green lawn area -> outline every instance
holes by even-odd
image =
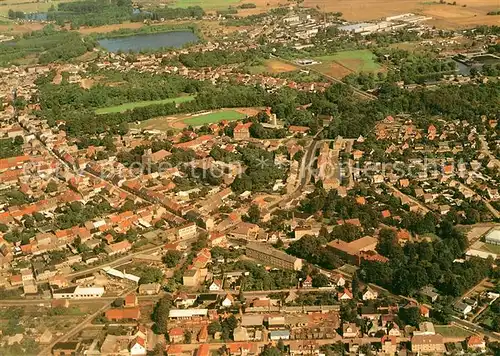
[[[186,8],[192,6],[199,6],[206,9],[224,9],[232,5],[238,4],[241,0],[174,0],[173,3],[175,7]]]
[[[336,53],[332,55],[317,57],[313,59],[326,63],[336,62],[349,69],[356,72],[375,72],[380,70],[381,66],[375,60],[375,55],[371,51],[367,50],[354,50],[350,51],[344,51]]]
[[[144,101],[128,103],[120,105],[109,107],[96,109],[96,114],[103,114],[124,112],[138,107],[144,107],[157,104],[164,104],[171,103],[175,102],[177,104],[194,100],[195,96],[191,96],[182,96],[174,98],[170,98],[161,100],[149,101]]]
[[[492,253],[499,254],[500,256],[500,245],[495,245],[487,243],[485,243],[482,248],[484,250]]]
[[[183,120],[183,122],[187,125],[197,126],[206,124],[215,123],[225,120],[231,121],[243,119],[246,115],[236,111],[232,110],[223,111],[202,115],[194,117],[190,117]]]
[[[444,337],[454,337],[461,338],[461,337],[465,338],[471,335],[473,335],[473,333],[467,330],[460,328],[456,326],[442,325],[435,325],[435,332],[440,334]]]

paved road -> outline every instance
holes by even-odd
[[[481,152],[487,155],[494,164],[499,168],[500,168],[500,160],[492,154],[489,148],[488,143],[486,140],[484,135],[480,135],[479,137],[481,145]]]
[[[431,210],[430,209],[416,199],[412,197],[405,194],[395,187],[393,184],[389,183],[386,182],[385,184],[392,190],[397,194],[402,197],[404,196],[405,197],[409,200],[411,201],[419,207],[425,214],[429,212]]]

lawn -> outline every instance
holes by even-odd
[[[465,338],[471,335],[473,335],[473,333],[469,331],[456,326],[442,325],[435,325],[435,332],[440,334],[444,337],[448,337],[450,338],[454,337],[459,338]]]
[[[382,67],[375,60],[374,54],[368,50],[355,50],[351,51],[343,51],[330,55],[312,58],[322,63],[312,67],[318,70],[329,75],[339,78],[341,78],[353,72],[376,72],[380,71]]]
[[[495,245],[487,243],[485,243],[482,247],[483,250],[500,255],[500,245]]]
[[[177,104],[194,100],[195,96],[180,96],[180,97],[164,99],[163,100],[147,101],[134,102],[110,107],[96,109],[96,114],[103,114],[124,112],[138,107],[144,107],[152,105],[160,104],[175,103]]]
[[[215,123],[225,120],[231,121],[243,119],[246,115],[234,110],[230,110],[226,111],[222,111],[187,118],[182,121],[187,125],[198,126],[206,124]]]
[[[175,7],[186,8],[192,6],[199,6],[206,9],[216,10],[217,9],[224,9],[230,6],[234,6],[240,2],[240,0],[174,0],[173,3]]]

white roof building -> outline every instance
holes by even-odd
[[[487,243],[496,245],[500,245],[500,227],[495,227],[488,232],[485,237],[485,242]]]

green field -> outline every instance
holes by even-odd
[[[199,6],[206,9],[224,9],[230,6],[238,4],[241,0],[209,0],[211,1],[203,0],[174,0],[173,3],[175,7],[186,8],[192,6]]]
[[[332,55],[318,57],[314,58],[316,60],[326,64],[331,63],[337,63],[346,68],[354,72],[375,72],[380,70],[381,66],[375,60],[375,55],[371,51],[367,50],[353,50],[351,51],[345,51],[336,53]]]
[[[225,120],[231,121],[243,119],[246,115],[236,111],[232,110],[222,111],[194,117],[190,117],[183,120],[186,125],[197,126],[206,124],[215,123]]]
[[[495,253],[500,255],[500,245],[496,245],[485,243],[482,249],[488,252]]]
[[[180,96],[180,97],[164,99],[163,100],[147,101],[134,102],[110,107],[96,109],[96,114],[103,114],[124,112],[138,107],[144,107],[152,105],[161,104],[173,103],[174,102],[177,104],[194,100],[195,96]]]
[[[442,325],[435,325],[435,332],[442,335],[444,337],[448,337],[465,338],[471,335],[473,335],[473,333],[469,331],[456,326]]]

